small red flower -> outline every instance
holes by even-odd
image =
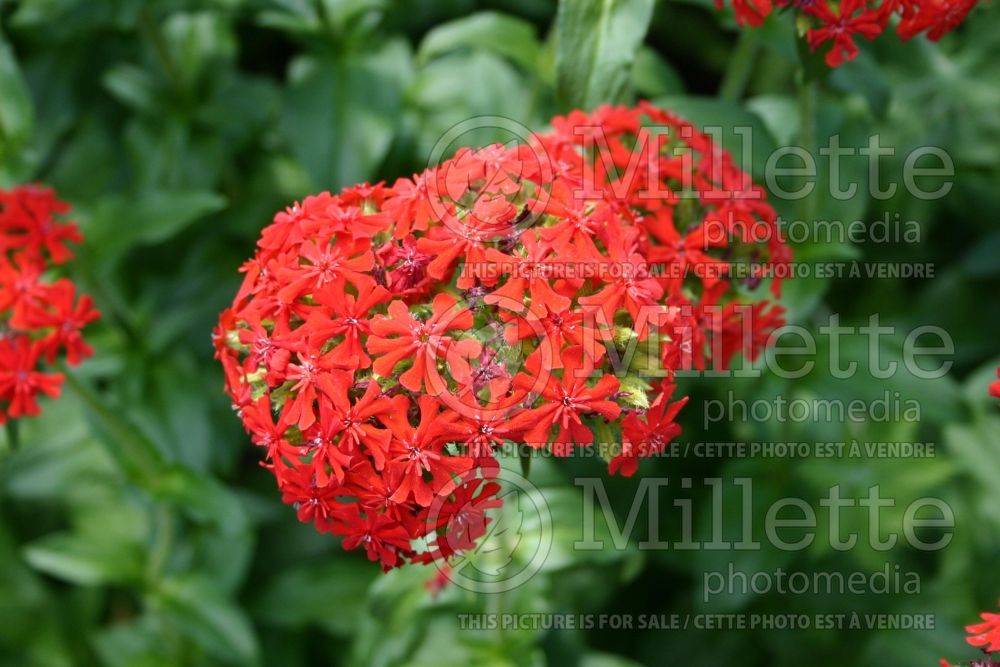
[[[433,299],[431,316],[424,321],[417,320],[401,301],[393,301],[388,308],[388,315],[375,317],[371,325],[373,334],[368,341],[368,350],[378,356],[373,363],[374,372],[383,377],[390,376],[397,364],[405,359],[412,360],[412,366],[399,376],[399,383],[411,391],[418,392],[426,385],[430,390],[440,390],[440,376],[436,368],[437,360],[446,358],[453,376],[461,383],[470,374],[467,360],[479,354],[481,345],[473,339],[454,340],[448,332],[468,330],[472,325],[472,315],[467,308],[460,307],[456,299],[446,294],[439,294]]]
[[[377,428],[372,420],[385,416],[394,410],[399,411],[401,407],[386,397],[375,382],[369,382],[360,395],[352,401],[352,378],[345,372],[327,374],[320,380],[324,395],[320,403],[321,421],[332,424],[333,432],[340,434],[340,448],[350,454],[362,448],[373,458],[376,469],[381,469],[385,464],[391,431]]]
[[[771,0],[733,0],[733,7],[738,25],[749,25],[752,27],[757,27],[761,25],[766,17],[771,13],[773,7]],[[723,7],[723,0],[716,0],[716,6],[719,10]]]
[[[63,377],[58,374],[48,374],[37,371],[36,367],[42,352],[42,346],[38,343],[32,343],[24,336],[19,336],[13,339],[0,340],[0,397],[10,402],[6,413],[11,417],[34,416],[39,414],[39,407],[36,400],[38,393],[54,398],[59,395]]]
[[[878,12],[867,8],[865,0],[843,0],[835,12],[823,0],[806,4],[806,12],[817,18],[821,23],[821,27],[811,29],[806,36],[810,47],[814,50],[827,41],[832,41],[832,48],[827,52],[826,61],[830,67],[838,67],[846,61],[855,58],[859,50],[854,40],[854,35],[860,35],[872,40],[884,30]]]
[[[389,468],[398,472],[401,482],[391,498],[397,502],[403,502],[411,498],[421,507],[429,507],[436,492],[451,480],[451,475],[461,473],[472,467],[472,461],[465,457],[447,456],[443,451],[445,441],[442,436],[454,416],[440,415],[440,405],[435,398],[425,395],[419,398],[420,421],[415,428],[405,418],[406,411],[390,411],[379,418],[392,434],[387,464]]]
[[[334,367],[330,355],[322,355],[313,350],[298,353],[296,359],[288,364],[286,378],[291,383],[290,390],[294,395],[285,405],[283,413],[290,424],[296,424],[301,431],[310,428],[315,421],[315,406],[320,383]]]
[[[530,295],[532,307],[542,306],[551,312],[562,312],[571,306],[571,299],[555,290],[552,285],[559,277],[558,268],[562,263],[553,257],[553,251],[551,247],[539,241],[534,233],[529,231],[519,238],[525,255],[505,253],[493,247],[486,250],[485,259],[490,265],[498,268],[500,273],[509,276],[504,285],[483,298],[486,304],[499,304],[504,311],[511,302],[520,306],[524,301],[526,295]]]
[[[527,391],[539,390],[540,406],[520,413],[511,420],[512,427],[524,429],[524,440],[533,447],[540,448],[553,441],[565,445],[570,443],[589,444],[593,443],[593,433],[582,421],[582,416],[591,415],[610,420],[617,419],[622,409],[611,397],[618,390],[619,380],[611,375],[603,375],[591,385],[591,377],[594,373],[593,361],[581,347],[572,347],[562,352],[562,375],[558,377],[542,368],[537,357],[526,365],[528,373],[517,376],[514,383],[521,389]],[[565,446],[556,451],[560,454],[568,455],[569,451]],[[537,378],[545,376],[546,380],[539,388]],[[551,433],[554,426],[556,430],[554,440]]]
[[[338,341],[329,354],[332,363],[350,368],[352,358],[360,368],[368,368],[372,363],[362,344],[362,339],[371,332],[368,315],[375,307],[390,300],[390,293],[370,278],[362,277],[356,281],[356,296],[333,286],[325,287],[320,301],[328,307],[320,307],[310,313],[307,319],[310,346],[318,348],[334,338]]]
[[[630,477],[638,470],[638,458],[652,457],[661,453],[672,440],[680,434],[682,428],[674,421],[679,411],[687,402],[687,396],[670,404],[669,400],[674,391],[675,386],[668,386],[660,389],[658,396],[643,415],[632,410],[622,422],[622,450],[609,462],[609,469],[612,474],[619,472],[624,476]]]
[[[333,524],[332,532],[344,536],[343,549],[364,548],[370,560],[378,560],[386,571],[402,563],[402,554],[409,550],[410,536],[403,526],[386,514],[370,513],[365,515],[357,514],[349,515],[344,521]]]
[[[511,422],[511,416],[518,411],[524,396],[511,395],[492,404],[463,412],[458,420],[449,423],[444,427],[447,440],[461,445],[468,456],[472,458],[477,466],[487,469],[491,475],[496,469],[495,450],[508,441],[516,442],[522,439],[523,428]]]
[[[80,243],[84,240],[75,223],[61,221],[59,218],[69,212],[69,206],[56,198],[53,190],[36,186],[27,186],[7,191],[0,191],[0,208],[3,212],[4,221],[0,246],[5,249],[23,249],[30,255],[39,257],[46,252],[52,263],[61,265],[73,257],[67,243]]]
[[[337,243],[332,243],[322,247],[313,241],[305,241],[299,250],[301,261],[298,265],[280,267],[277,278],[286,285],[277,293],[282,300],[293,301],[302,295],[327,286],[342,288],[346,280],[354,283],[365,279],[364,272],[371,270],[375,264],[368,242],[363,238]]]
[[[1000,614],[985,612],[980,615],[983,622],[967,626],[966,630],[969,634],[967,641],[969,645],[979,648],[989,653],[1000,651]]]
[[[88,324],[100,318],[100,313],[94,308],[92,299],[87,295],[76,297],[75,285],[67,279],[61,279],[52,285],[43,287],[39,308],[23,309],[12,317],[11,324],[14,328],[24,330],[33,329],[49,331],[48,335],[41,339],[41,346],[48,363],[53,364],[60,350],[65,354],[67,363],[74,366],[93,354],[93,349],[83,340],[82,329]]]
[[[946,34],[963,22],[971,11],[977,4],[979,0],[926,0],[918,4],[914,3],[914,8],[908,15],[904,13],[904,19],[899,23],[898,32],[903,39],[910,39],[925,32],[931,41],[938,41]]]

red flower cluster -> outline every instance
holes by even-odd
[[[550,448],[559,456],[601,440],[612,471],[633,475],[640,457],[658,455],[680,430],[673,418],[686,399],[671,402],[675,370],[725,366],[737,352],[755,359],[771,331],[781,323],[781,309],[759,294],[761,276],[733,271],[734,265],[767,269],[790,258],[764,194],[707,135],[669,113],[642,103],[638,108],[610,107],[553,119],[553,130],[515,148],[461,149],[453,158],[412,178],[313,196],[279,214],[262,235],[233,305],[223,313],[214,337],[229,393],[254,443],[266,449],[266,466],[275,474],[284,499],[320,530],[344,536],[344,548],[362,547],[387,569],[409,561],[426,562],[469,550],[486,529],[485,510],[497,506],[496,451],[511,443]]]
[[[1000,380],[989,385],[989,394],[999,399],[1000,399]],[[997,368],[997,375],[1000,379],[1000,368]]]
[[[61,353],[72,366],[93,352],[80,335],[83,327],[99,317],[89,296],[77,297],[74,284],[65,277],[50,283],[42,277],[50,266],[62,264],[73,256],[66,243],[79,243],[82,238],[75,224],[59,220],[70,208],[57,199],[51,190],[32,186],[0,191],[0,321],[3,331],[0,341],[0,401],[4,406],[0,411],[0,424],[9,417],[36,416],[40,410],[36,399],[40,393],[54,398],[60,393],[62,374],[41,372],[41,363],[53,364]]]
[[[838,67],[858,55],[859,49],[855,41],[856,36],[873,39],[885,31],[897,15],[896,30],[901,39],[908,40],[923,33],[934,42],[961,23],[976,5],[979,0],[842,0],[838,3],[827,0],[731,0],[739,25],[759,26],[772,12],[775,7],[781,8],[792,7],[805,25],[805,37],[813,52],[828,43],[830,47],[826,54],[826,62],[831,67]],[[716,0],[717,7],[722,8],[725,0]]]

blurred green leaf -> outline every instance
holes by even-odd
[[[945,427],[945,440],[949,449],[958,456],[968,474],[977,480],[990,499],[989,505],[994,508],[1000,508],[1000,489],[996,482],[1000,477],[1000,419],[994,415],[984,415],[973,425],[954,424]],[[994,509],[994,516],[1000,519],[1000,509]]]
[[[109,667],[162,667],[183,664],[181,659],[177,657],[177,646],[172,646],[164,635],[162,626],[151,615],[145,615],[136,619],[112,625],[98,635],[94,641],[95,648],[103,664]]]
[[[406,45],[398,41],[389,41],[370,55],[333,58],[300,57],[291,65],[283,132],[293,152],[307,169],[317,190],[334,189],[371,179],[376,168],[388,151],[394,132],[395,120],[401,109],[403,89],[409,78],[411,56]]]
[[[146,112],[154,110],[156,101],[155,83],[151,78],[147,70],[129,63],[120,63],[107,71],[103,78],[104,86],[121,102],[137,110]]]
[[[50,36],[62,39],[92,30],[99,30],[105,28],[127,28],[134,25],[144,4],[144,0],[121,0],[117,2],[95,3],[84,0],[25,0],[17,3],[17,7],[10,24],[19,27],[30,27],[45,25]]]
[[[10,179],[11,175],[5,173],[7,168],[19,159],[15,152],[31,134],[33,126],[33,105],[26,85],[13,52],[6,40],[2,31],[0,31],[0,179]]]
[[[46,406],[46,419],[26,421],[19,426],[22,442],[32,444],[20,448],[5,458],[0,466],[0,493],[14,499],[53,502],[61,498],[74,483],[90,476],[111,474],[114,469],[114,463],[92,436],[81,405],[72,395],[66,395]]]
[[[534,102],[529,89],[529,83],[519,71],[507,61],[490,53],[480,51],[465,55],[454,54],[435,59],[419,73],[411,88],[412,99],[420,115],[421,132],[417,139],[417,154],[423,169],[442,137],[449,136],[453,141],[442,153],[449,156],[463,146],[483,146],[492,143],[507,143],[517,138],[508,125],[493,122],[494,117],[501,116],[523,124],[531,122]],[[474,121],[459,137],[452,137],[448,134],[456,125],[483,116],[482,122]]]
[[[78,585],[91,585],[111,583],[133,583],[141,577],[142,563],[141,552],[137,545],[130,546],[115,542],[101,539],[97,536],[86,538],[78,535],[65,533],[50,535],[24,548],[24,558],[35,569],[50,575]]]
[[[196,13],[176,13],[171,15],[162,27],[167,58],[171,64],[171,72],[177,79],[180,86],[188,90],[193,90],[205,70],[211,67],[221,60],[232,58],[236,52],[236,43],[228,22],[218,13],[204,11]]]
[[[154,606],[160,613],[208,654],[225,664],[248,665],[259,665],[259,646],[252,625],[243,611],[231,600],[221,593],[212,582],[196,575],[185,575],[166,579],[153,595]]]
[[[1000,357],[989,360],[979,368],[970,373],[965,382],[963,390],[966,398],[970,403],[987,408],[994,408],[997,404],[997,399],[988,393],[989,385],[998,381],[998,369],[1000,369]]]
[[[109,452],[122,471],[136,481],[150,480],[162,464],[162,457],[154,444],[143,434],[120,415],[106,405],[99,396],[72,374],[67,374],[65,382],[74,391],[89,411]]]
[[[327,564],[303,567],[280,573],[258,592],[252,604],[257,616],[266,623],[282,627],[300,628],[310,624],[315,624],[334,634],[347,635],[356,628],[365,605],[367,590],[379,575],[364,558],[356,558],[353,553],[334,558]]]
[[[296,32],[307,33],[320,30],[322,23],[318,4],[309,0],[273,0],[265,5],[266,9],[262,9],[258,17],[259,23],[265,26],[290,32]]]
[[[589,110],[602,103],[626,101],[633,62],[647,30],[652,16],[653,0],[565,0],[560,2],[555,24],[557,96],[563,109],[578,108]]]
[[[857,91],[866,101],[874,117],[880,120],[885,118],[888,112],[891,100],[891,87],[888,80],[879,64],[869,53],[862,51],[857,58],[839,68],[830,75],[830,84],[845,91]]]
[[[799,134],[800,126],[799,109],[795,99],[789,95],[760,95],[747,100],[746,108],[761,118],[779,145],[783,146],[792,145]]]
[[[1000,274],[1000,262],[996,261],[1000,253],[1000,231],[994,231],[978,241],[968,252],[964,259],[964,268],[972,277],[983,278],[992,277]]]
[[[223,533],[238,533],[246,530],[248,526],[247,517],[237,497],[212,478],[183,467],[173,467],[160,472],[151,483],[151,489],[154,497],[160,500],[175,504],[193,520],[210,524]]]
[[[682,94],[685,92],[685,86],[680,76],[673,66],[653,49],[643,45],[637,52],[632,72],[632,85],[641,96],[648,98]]]
[[[639,667],[640,663],[635,662],[612,654],[594,652],[585,655],[579,664],[579,667]]]
[[[40,579],[21,559],[17,545],[8,533],[6,521],[0,523],[0,603],[0,617],[4,622],[0,624],[0,653],[4,644],[8,642],[22,642],[33,630],[40,612],[44,613],[47,600],[45,588]]]
[[[32,131],[32,103],[27,87],[21,74],[13,51],[0,31],[0,129],[7,141],[14,142],[22,140]]]
[[[166,241],[201,218],[219,210],[225,205],[225,200],[219,195],[209,192],[185,192],[153,191],[135,197],[123,196],[109,196],[102,199],[90,216],[87,229],[89,246],[101,249],[91,260],[105,271],[114,266],[128,250],[137,245],[150,245]]]
[[[441,55],[458,50],[483,50],[503,56],[529,71],[538,66],[540,46],[533,26],[526,21],[500,13],[489,11],[474,14],[434,27],[424,38],[417,53],[418,62],[425,63]]]

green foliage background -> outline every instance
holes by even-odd
[[[816,665],[932,664],[940,655],[962,658],[961,627],[1000,596],[1000,415],[984,391],[998,363],[1000,256],[1000,11],[980,7],[964,27],[939,44],[883,37],[842,70],[804,85],[794,29],[783,15],[741,38],[730,16],[713,11],[711,1],[585,0],[578,2],[419,0],[24,0],[0,3],[0,184],[44,181],[70,201],[87,238],[71,271],[105,314],[89,333],[97,354],[70,376],[64,397],[0,442],[0,665],[11,667],[265,665],[580,665],[608,667],[675,664]],[[646,465],[645,475],[753,477],[760,501],[790,495],[818,499],[835,483],[857,498],[875,484],[899,502],[891,517],[921,495],[945,498],[958,515],[954,541],[942,552],[852,550],[839,554],[820,544],[801,552],[642,552],[632,543],[625,551],[575,552],[583,500],[573,476],[603,474],[599,460],[540,461],[531,473],[552,508],[557,542],[541,576],[505,596],[479,596],[452,588],[433,598],[423,586],[434,570],[418,567],[381,576],[375,566],[299,523],[278,498],[221,390],[221,372],[211,357],[209,332],[239,283],[238,267],[275,211],[311,192],[416,172],[443,131],[473,115],[500,115],[540,129],[556,111],[637,97],[655,99],[700,123],[755,127],[754,171],[759,177],[772,147],[840,134],[844,145],[862,146],[876,132],[898,152],[883,167],[895,179],[913,146],[940,145],[956,160],[954,191],[938,202],[911,198],[835,200],[822,186],[804,203],[778,202],[784,216],[875,220],[898,213],[921,224],[920,244],[799,244],[798,259],[934,262],[934,280],[803,279],[786,284],[790,321],[814,329],[838,312],[844,324],[864,324],[873,313],[904,331],[925,323],[943,326],[957,342],[953,374],[932,382],[901,374],[884,383],[863,372],[845,381],[820,368],[801,380],[686,380],[685,440],[921,440],[938,444],[932,459],[659,460]],[[917,632],[610,631],[512,632],[459,630],[456,614],[478,611],[588,613],[788,612],[935,613],[937,629]],[[922,575],[919,596],[734,596],[701,603],[701,574],[729,563],[746,570],[869,571],[889,562]],[[921,423],[739,423],[703,428],[704,401],[733,389],[746,398],[877,398],[887,389],[922,402]],[[623,522],[638,481],[615,479],[607,487]],[[901,359],[900,336],[883,342],[884,359]],[[866,165],[849,161],[850,179],[867,184]],[[854,344],[846,351],[866,369],[868,351]],[[860,514],[844,529],[867,534]],[[737,508],[727,506],[726,521],[738,522]]]

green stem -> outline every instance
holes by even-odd
[[[519,456],[521,467],[521,471],[522,475],[525,479],[529,479],[531,464],[531,451],[529,446],[525,444],[521,444],[519,447]]]
[[[507,644],[506,639],[506,634],[502,619],[505,612],[506,605],[505,598],[505,589],[501,587],[499,591],[494,594],[494,607],[493,612],[497,620],[496,631],[496,645],[502,655]]]
[[[20,444],[19,421],[16,419],[9,419],[6,423],[7,441],[8,451],[15,451],[20,448]]]
[[[719,94],[722,99],[729,101],[737,101],[743,96],[752,74],[760,46],[756,36],[749,30],[740,30],[740,36],[733,52],[729,59],[720,87]]]
[[[149,9],[145,8],[139,14],[139,31],[147,43],[151,45],[155,59],[172,85],[178,89],[180,85],[180,80],[166,44],[154,17]]]
[[[173,528],[174,518],[172,511],[164,503],[156,506],[154,514],[154,520],[155,530],[153,540],[153,546],[148,563],[148,578],[151,583],[157,582],[162,576],[169,559],[173,544],[174,526]]]
[[[111,455],[130,480],[138,484],[146,484],[155,479],[162,464],[161,456],[153,444],[147,440],[129,423],[104,404],[100,398],[88,387],[77,379],[73,373],[65,372],[65,386],[75,393],[92,414],[105,432],[105,437],[100,438]]]
[[[803,81],[800,86],[798,102],[800,122],[799,145],[816,161],[818,152],[817,133],[818,82],[814,80],[806,80],[804,71],[802,75]],[[799,216],[802,221],[811,224],[815,218],[815,197],[811,195],[799,200]]]

